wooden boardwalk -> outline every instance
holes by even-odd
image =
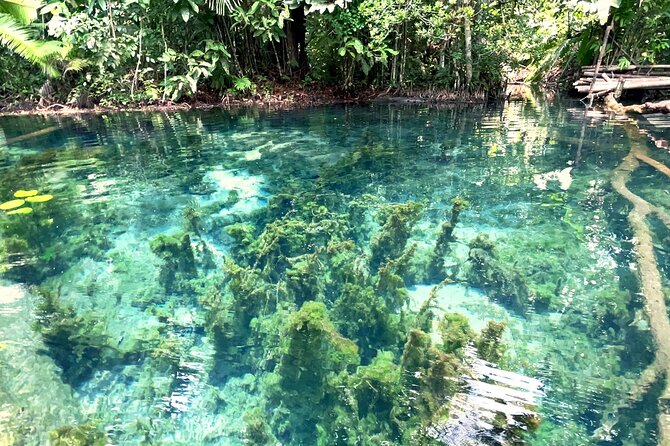
[[[618,94],[625,90],[656,89],[670,89],[670,65],[632,65],[624,68],[614,65],[608,66],[600,66],[598,70],[593,66],[586,66],[582,67],[581,77],[573,84],[578,93],[588,93],[589,96],[601,96],[611,92]]]

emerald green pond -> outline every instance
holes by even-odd
[[[557,101],[454,107],[385,103],[270,112],[253,110],[132,113],[49,117],[0,117],[0,203],[10,202],[0,214],[0,445],[420,445],[427,444],[655,445],[659,387],[617,412],[643,370],[654,359],[654,347],[639,290],[627,205],[610,186],[612,172],[631,147],[622,123],[598,112],[586,112],[579,103]],[[486,425],[461,421],[481,418],[476,401],[507,402],[494,394],[504,380],[475,375],[484,366],[512,378],[501,387],[519,390],[517,380],[527,377],[528,389],[508,397],[527,413],[509,418],[494,409]],[[646,166],[635,172],[628,187],[657,206],[670,211],[667,177]],[[658,264],[670,289],[670,234],[654,222]],[[670,153],[649,141],[650,151],[658,161],[670,162]]]

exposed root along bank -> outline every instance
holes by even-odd
[[[651,231],[646,220],[651,215],[657,215],[670,229],[670,218],[669,214],[630,191],[626,185],[632,173],[640,167],[641,160],[667,175],[669,171],[668,167],[648,157],[646,143],[637,130],[627,125],[627,129],[631,143],[631,150],[614,172],[612,182],[613,188],[634,206],[627,217],[634,235],[640,283],[652,334],[656,347],[656,359],[643,373],[631,392],[629,401],[623,403],[616,409],[617,411],[640,399],[644,394],[658,379],[665,377],[666,384],[659,400],[660,414],[658,424],[659,432],[658,445],[670,445],[670,415],[667,403],[670,399],[670,320],[668,319],[660,272],[655,257]],[[612,96],[608,96],[606,103],[609,107],[613,100],[613,110],[618,112],[622,109]],[[601,431],[607,428],[607,421]]]

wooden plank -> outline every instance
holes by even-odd
[[[624,90],[647,89],[661,89],[670,88],[670,77],[650,77],[643,79],[634,79],[626,80],[622,88]],[[618,82],[596,81],[593,85],[592,92],[607,91],[616,89]],[[590,86],[577,86],[576,90],[581,93],[590,91]]]
[[[639,69],[655,69],[670,70],[670,65],[664,65],[631,65],[625,68],[621,68],[617,65],[610,65],[601,67],[601,70],[610,71],[633,71]],[[596,67],[592,65],[590,66],[582,66],[581,69],[584,70],[594,70]]]

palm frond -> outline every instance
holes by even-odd
[[[40,2],[32,0],[0,0],[0,13],[5,13],[11,16],[21,24],[27,25],[34,21],[37,17],[37,12],[42,3]]]
[[[29,30],[23,26],[9,14],[4,13],[0,13],[0,44],[29,61],[42,67],[47,75],[54,77],[58,75],[58,71],[54,68],[54,62],[62,57],[63,46],[58,42],[52,41],[42,41],[34,40]]]

